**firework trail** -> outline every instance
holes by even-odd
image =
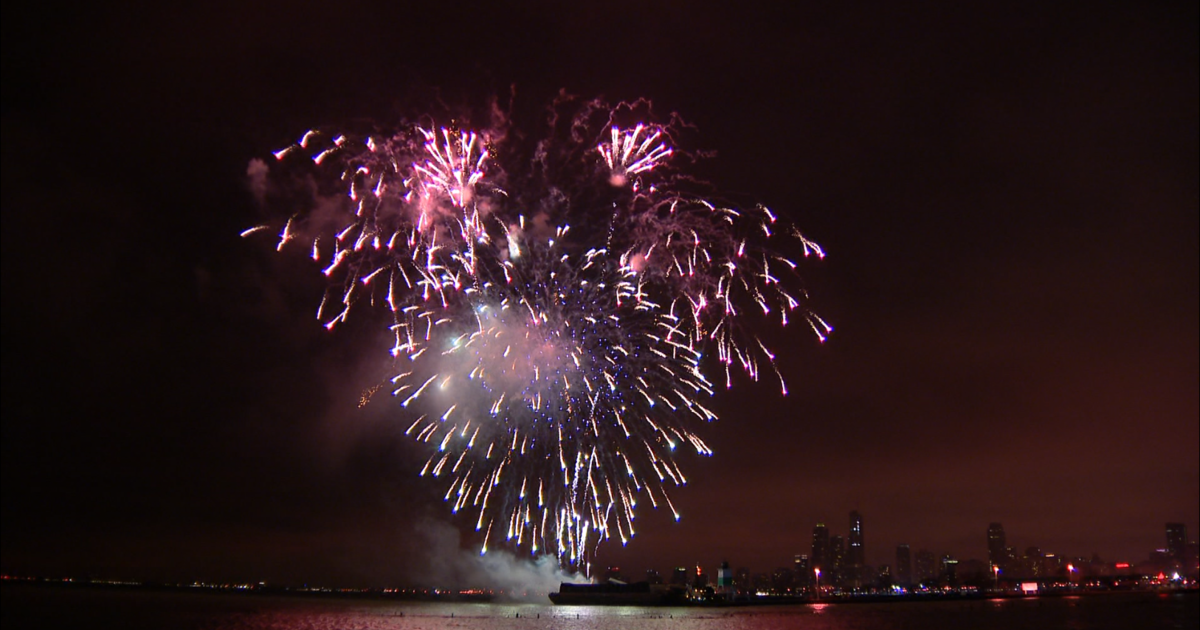
[[[321,172],[334,174],[345,200],[334,213],[298,212],[284,222],[276,246],[304,245],[330,282],[317,316],[331,330],[364,303],[389,310],[396,374],[387,386],[406,412],[407,435],[429,447],[421,475],[439,480],[452,511],[469,513],[487,548],[501,540],[536,554],[556,554],[562,564],[583,567],[600,542],[616,538],[625,544],[633,535],[640,500],[678,515],[668,490],[688,481],[675,458],[676,449],[712,454],[694,429],[717,418],[704,401],[741,371],[756,380],[768,366],[786,393],[773,353],[759,335],[764,320],[801,320],[823,340],[831,328],[807,308],[807,296],[797,285],[796,262],[776,252],[792,250],[822,258],[824,252],[764,207],[736,208],[706,198],[673,163],[683,153],[672,144],[677,125],[624,121],[640,113],[630,104],[611,108],[595,102],[567,107],[556,102],[545,136],[533,143],[503,123],[479,130],[429,124],[405,125],[398,133],[352,136],[311,131],[274,156],[281,162],[312,160]],[[243,235],[270,233],[261,225]]]

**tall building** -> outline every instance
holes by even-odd
[[[813,569],[820,569],[824,572],[827,567],[829,556],[829,531],[823,523],[817,523],[813,530],[812,539],[812,545],[810,559],[810,564]]]
[[[885,564],[879,566],[874,576],[864,576],[864,582],[869,581],[874,582],[877,587],[884,590],[890,590],[895,583],[890,566]]]
[[[771,590],[771,575],[767,573],[758,573],[753,576],[752,581],[752,590],[757,593],[769,593]]]
[[[749,568],[743,567],[739,567],[734,574],[734,584],[740,592],[752,592],[754,588]]]
[[[812,583],[813,579],[812,568],[808,554],[797,554],[794,558],[794,568],[795,582],[797,587],[806,588]]]
[[[925,549],[920,549],[915,556],[915,571],[918,582],[925,584],[931,584],[938,572],[936,556],[931,552]]]
[[[772,585],[771,590],[778,595],[783,595],[791,593],[794,585],[794,576],[792,570],[786,567],[778,567],[771,576]]]
[[[844,575],[846,553],[843,536],[838,535],[830,536],[829,543],[829,549],[827,561],[828,569],[828,583],[834,585],[841,586]],[[822,569],[823,573],[826,573],[826,569]]]
[[[997,522],[994,522],[989,525],[987,535],[988,559],[992,566],[996,566],[1005,569],[1007,564],[1006,537],[1002,524]]]
[[[941,580],[943,584],[950,586],[957,586],[958,582],[958,575],[957,571],[958,565],[958,560],[954,558],[951,554],[944,554],[941,560],[942,569],[941,574]]]
[[[863,521],[861,514],[857,510],[849,512],[849,527],[848,546],[846,560],[845,583],[852,588],[860,588],[864,580],[863,571],[865,560]]]
[[[1022,561],[1025,577],[1044,577],[1046,574],[1046,559],[1039,547],[1031,546],[1026,549]]]
[[[1184,523],[1166,523],[1167,552],[1173,561],[1184,562],[1186,553],[1186,528]]]
[[[912,585],[913,581],[912,564],[912,559],[910,547],[906,544],[897,545],[896,557],[895,584],[906,588]]]
[[[671,584],[674,585],[687,587],[689,583],[688,576],[688,571],[686,567],[676,567],[672,574]]]

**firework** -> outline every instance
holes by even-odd
[[[593,102],[567,116],[553,116],[547,134],[525,151],[507,128],[467,130],[455,126],[411,125],[395,133],[353,137],[312,131],[274,156],[283,162],[307,157],[336,179],[346,198],[334,213],[297,212],[280,228],[278,247],[303,241],[330,283],[317,316],[331,330],[361,305],[381,306],[389,312],[396,374],[387,385],[404,412],[407,436],[429,447],[421,475],[440,481],[452,512],[467,513],[482,536],[482,552],[499,541],[583,567],[600,542],[634,537],[640,500],[679,516],[668,491],[688,481],[676,458],[677,448],[708,456],[712,452],[695,430],[716,418],[706,402],[719,382],[729,388],[739,370],[755,380],[769,366],[787,393],[772,351],[759,335],[762,319],[801,319],[823,340],[831,328],[807,308],[807,295],[797,286],[796,263],[780,252],[824,256],[823,251],[762,206],[737,208],[689,190],[691,180],[674,168],[673,126],[643,122],[621,125],[631,107],[605,108]]]

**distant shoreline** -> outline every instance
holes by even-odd
[[[286,587],[230,585],[137,583],[131,582],[7,578],[0,582],[4,589],[76,590],[242,596],[248,598],[273,596],[306,599],[367,600],[404,602],[469,603],[552,604],[547,593],[513,595],[502,591],[427,589],[341,589],[314,587]],[[1193,587],[1173,589],[1098,589],[1056,590],[1033,594],[981,592],[971,593],[923,593],[899,595],[883,594],[842,595],[818,598],[771,596],[737,599],[730,601],[694,601],[638,605],[648,607],[719,607],[723,608],[836,604],[852,604],[1012,600],[1036,600],[1042,598],[1062,598],[1146,594],[1198,596],[1200,589]]]
[[[761,597],[725,603],[704,603],[688,605],[748,606],[781,605],[848,604],[929,602],[946,601],[1033,600],[1048,598],[1058,598],[1136,594],[1155,594],[1172,595],[1176,594],[1197,595],[1200,591],[1195,587],[1174,589],[1100,589],[1069,591],[1050,591],[1036,594],[983,592],[977,593],[923,593],[899,595],[872,594],[831,596],[818,598],[772,597]]]

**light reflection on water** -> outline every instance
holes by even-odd
[[[1072,628],[1079,630],[1114,630],[1128,628],[1197,628],[1197,595],[1114,594],[1082,597],[842,604],[818,603],[805,605],[714,608],[659,607],[556,607],[548,603],[452,603],[286,597],[4,586],[2,611],[4,628],[40,627],[55,628],[102,627],[144,628],[268,630],[299,627],[314,630],[574,630],[578,629],[717,630],[780,630],[796,628],[807,630],[894,630],[950,628],[989,630]]]

